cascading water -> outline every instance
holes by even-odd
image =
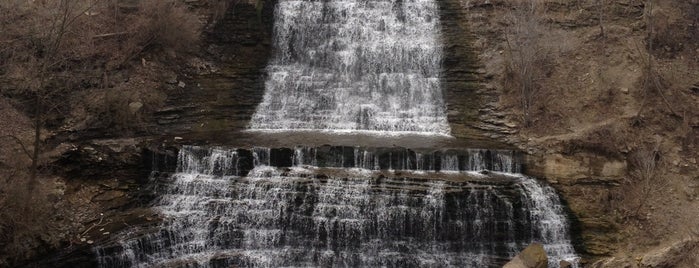
[[[162,224],[154,229],[134,229],[120,242],[97,249],[100,267],[151,267],[155,266],[194,267],[315,267],[319,266],[404,267],[493,267],[503,263],[532,241],[543,242],[554,268],[561,259],[572,260],[576,258],[568,240],[566,220],[553,190],[530,178],[512,173],[480,173],[463,164],[477,162],[507,171],[519,165],[510,151],[470,150],[437,151],[430,154],[433,161],[425,166],[440,167],[441,171],[420,170],[414,165],[405,165],[389,173],[382,167],[415,159],[408,150],[378,153],[373,163],[356,165],[372,149],[354,148],[318,148],[230,150],[219,148],[184,147],[178,154],[178,172],[166,178],[154,176],[158,197],[153,206],[165,217]],[[304,162],[320,164],[311,167]]]
[[[281,130],[382,131],[382,133],[405,132],[427,133],[448,135],[450,131],[446,118],[440,83],[442,52],[440,41],[439,10],[436,1],[414,0],[374,0],[296,1],[282,0],[277,5],[275,13],[275,34],[274,38],[276,53],[268,68],[265,94],[250,123],[250,130]]]
[[[499,267],[532,242],[542,242],[549,256],[549,267],[557,267],[562,259],[578,264],[568,233],[568,224],[558,196],[551,187],[520,174],[520,164],[516,153],[508,150],[467,149],[415,149],[396,146],[296,146],[290,143],[291,148],[242,148],[238,149],[185,146],[179,151],[177,169],[173,174],[154,173],[151,179],[157,197],[151,205],[163,218],[157,226],[135,227],[120,235],[120,239],[102,244],[95,249],[100,267],[488,267]],[[367,132],[375,134],[417,133],[431,135],[449,135],[440,83],[441,54],[439,12],[436,0],[278,0],[275,13],[275,56],[269,65],[264,99],[251,119],[250,129],[275,132],[294,131]]]

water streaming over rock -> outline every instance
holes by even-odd
[[[133,229],[117,242],[97,249],[100,267],[147,267],[160,266],[189,267],[312,267],[339,266],[362,267],[490,267],[500,265],[532,241],[541,241],[550,255],[552,268],[562,259],[574,260],[575,256],[567,234],[567,224],[557,196],[552,189],[530,178],[512,173],[479,173],[482,166],[476,165],[472,171],[463,168],[453,162],[474,163],[487,158],[519,166],[511,151],[457,150],[439,151],[441,172],[406,166],[390,172],[379,168],[394,160],[376,160],[379,164],[358,165],[367,152],[381,149],[336,150],[300,147],[294,150],[265,148],[243,149],[208,148],[187,146],[179,152],[177,172],[170,176],[153,178],[158,197],[153,206],[165,218],[158,227]],[[511,171],[507,165],[490,163],[491,167],[504,169],[499,171]],[[321,163],[321,159],[334,159],[318,166],[311,166],[308,162]],[[346,158],[352,168],[345,168],[341,160]],[[289,154],[273,153],[275,151],[293,151]],[[352,157],[342,151],[352,151]],[[273,166],[288,163],[286,167]]]
[[[538,226],[535,236],[543,244],[546,251],[550,258],[553,257],[556,263],[560,260],[567,260],[577,267],[577,262],[578,258],[572,245],[570,239],[568,222],[564,215],[563,207],[558,196],[553,188],[530,178],[523,178],[520,182],[528,197],[528,201],[531,205],[528,207],[531,221]],[[558,267],[558,263],[548,265],[550,267]]]
[[[260,130],[283,130],[380,131],[384,134],[394,132],[413,132],[448,135],[450,131],[446,118],[440,83],[442,52],[440,35],[439,9],[435,0],[364,0],[300,1],[280,0],[275,9],[274,43],[275,55],[269,66],[264,98],[252,118],[249,128]]]
[[[130,228],[117,239],[103,243],[95,249],[101,267],[499,267],[532,242],[541,242],[549,255],[549,267],[558,267],[560,259],[576,263],[577,258],[571,244],[567,219],[558,196],[551,187],[518,173],[521,165],[517,153],[509,150],[382,147],[325,145],[321,146],[296,146],[235,148],[184,146],[179,152],[176,170],[171,173],[154,172],[150,184],[156,197],[151,206],[163,217],[159,223]],[[448,135],[450,131],[445,114],[439,77],[442,58],[438,4],[434,0],[279,0],[275,14],[275,55],[268,67],[265,96],[250,122],[250,129],[270,131],[360,131],[379,134],[414,133],[433,135]]]

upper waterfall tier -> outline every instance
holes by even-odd
[[[275,55],[268,67],[265,95],[250,122],[250,130],[309,130],[403,132],[449,135],[450,129],[446,119],[445,106],[441,90],[440,76],[442,56],[440,41],[439,9],[435,0],[355,0],[333,1],[301,1],[281,0],[276,6],[274,36]]]

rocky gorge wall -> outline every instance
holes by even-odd
[[[539,1],[529,16],[537,19],[519,25],[516,1],[464,1],[465,17],[475,40],[472,44],[483,67],[482,89],[498,97],[491,105],[492,115],[502,114],[503,123],[510,130],[502,138],[526,152],[525,173],[546,179],[559,191],[578,220],[580,233],[587,255],[587,267],[695,267],[699,262],[688,249],[697,239],[696,212],[696,187],[699,177],[696,164],[699,115],[694,108],[699,102],[699,96],[695,90],[699,68],[699,52],[696,41],[699,31],[696,19],[699,9],[698,1]],[[518,37],[517,29],[526,29],[542,43],[532,43],[542,54],[534,55],[545,64],[535,65],[535,71],[542,71],[535,81],[538,91],[532,105],[529,121],[523,119],[522,98],[513,81],[512,59],[522,47],[513,43]],[[652,165],[651,171],[641,176],[643,163]],[[640,155],[652,155],[642,161]]]
[[[239,131],[244,130],[262,97],[266,72],[265,68],[271,53],[271,43],[275,1],[265,1],[261,8],[255,4],[239,3],[231,7],[220,22],[207,33],[203,54],[212,67],[196,72],[188,72],[181,80],[185,84],[167,99],[166,106],[153,114],[154,129],[160,129],[167,138],[162,140],[169,144],[238,144],[252,138]],[[444,52],[443,73],[443,88],[447,105],[448,119],[454,137],[471,146],[481,148],[512,148],[505,138],[517,133],[516,125],[505,119],[506,112],[498,111],[498,92],[486,83],[494,78],[487,73],[484,65],[479,58],[480,50],[473,45],[479,38],[470,27],[469,14],[474,11],[466,9],[462,0],[439,1],[441,14],[442,36]],[[532,167],[531,174],[550,177]],[[528,161],[539,161],[537,157]],[[541,166],[531,162],[533,167]],[[582,250],[585,246],[576,245]]]
[[[264,92],[265,68],[272,49],[271,43],[274,1],[265,1],[260,12],[254,4],[238,4],[229,9],[222,21],[208,34],[205,50],[209,60],[215,65],[216,71],[192,75],[188,80],[182,94],[175,95],[161,111],[155,114],[156,122],[171,136],[181,136],[179,143],[200,143],[223,144],[239,143],[247,139],[246,134],[237,132],[245,128]],[[442,36],[444,52],[443,73],[443,88],[452,135],[470,146],[482,148],[509,148],[514,147],[505,139],[517,134],[517,126],[506,118],[508,111],[498,110],[498,92],[488,82],[495,78],[486,72],[486,67],[479,57],[481,50],[473,44],[480,38],[471,27],[470,17],[474,11],[466,8],[462,0],[439,1],[441,14]],[[552,173],[540,173],[540,157],[530,157],[528,168],[532,175],[550,178]],[[593,233],[588,233],[586,241],[579,240],[578,248],[584,251],[586,242],[595,240],[598,234],[604,235],[609,229],[593,229]],[[236,133],[233,138],[226,134],[221,133]]]
[[[578,237],[578,250],[589,264],[596,260],[629,251],[620,248],[639,234],[620,234],[625,227],[619,225],[614,212],[614,192],[629,175],[628,153],[635,144],[621,143],[607,151],[600,140],[620,134],[616,131],[607,135],[595,131],[614,122],[623,122],[629,117],[604,119],[605,111],[593,104],[599,100],[564,92],[555,92],[568,99],[579,100],[581,107],[561,104],[560,100],[550,98],[542,116],[548,124],[537,123],[526,129],[517,119],[517,106],[507,102],[508,95],[513,95],[503,84],[504,31],[508,25],[498,19],[504,17],[501,11],[510,9],[503,1],[471,1],[445,0],[440,2],[444,47],[443,84],[449,122],[454,136],[476,147],[517,147],[526,153],[524,173],[549,180],[568,204]],[[271,43],[274,1],[259,1],[258,4],[243,2],[231,5],[222,20],[206,32],[196,68],[187,67],[163,80],[168,97],[163,106],[147,116],[147,133],[118,140],[100,140],[98,136],[74,136],[74,141],[87,144],[79,146],[63,160],[67,176],[108,178],[105,174],[115,170],[137,170],[140,177],[152,167],[152,151],[160,151],[155,165],[171,166],[176,151],[171,148],[186,144],[216,144],[245,143],[251,138],[238,131],[245,129],[264,92],[265,68],[272,49]],[[139,220],[158,221],[157,217],[146,212],[123,209],[147,202],[149,196],[143,195],[136,181],[99,187],[96,195],[105,195],[90,202],[124,202],[128,205],[105,205],[105,209],[126,211],[128,224]],[[582,63],[585,67],[567,67],[551,74],[558,84],[580,91],[588,90],[589,74],[606,63],[587,64],[586,58],[596,53],[595,49],[587,48],[585,53],[565,55],[557,62],[562,66],[576,66]],[[574,36],[596,28],[588,7],[579,9],[579,18],[572,15],[585,1],[573,1],[567,4],[551,3],[548,7],[551,14],[567,14],[562,18],[553,16],[557,26],[553,29]],[[610,40],[623,40],[627,35],[637,38],[644,34],[626,29],[638,20],[629,18],[643,14],[642,7],[613,0],[615,7],[629,11],[620,19],[610,19]],[[633,97],[618,88],[634,89],[638,74],[621,74],[635,78],[616,85],[611,93],[592,91],[589,95],[611,94],[609,105],[614,106]],[[697,171],[690,159],[697,156],[677,153],[676,173],[684,173],[690,180]],[[635,57],[633,53],[620,54],[616,68],[640,68],[623,57]],[[592,123],[571,113],[584,109],[596,114]],[[690,113],[688,137],[697,137],[697,128]],[[119,228],[92,229],[93,237],[101,237],[105,231],[115,233]],[[85,247],[82,255],[73,259],[75,264],[90,258],[89,247]],[[643,247],[665,247],[672,252],[675,247],[663,241]],[[681,145],[686,152],[696,148],[696,138]],[[682,249],[695,245],[691,241],[677,246]],[[634,259],[623,259],[621,263],[634,263]],[[697,100],[690,89],[688,99]],[[622,47],[617,43],[610,43],[609,47]],[[91,174],[89,170],[101,170],[99,174]],[[587,128],[578,131],[576,123]],[[607,262],[607,268],[620,263]],[[619,52],[610,48],[610,55]],[[630,135],[625,129],[621,134]]]

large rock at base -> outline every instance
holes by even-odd
[[[533,243],[526,248],[521,252],[514,258],[509,262],[502,267],[504,268],[548,268],[548,259],[545,251],[542,244],[538,243]]]
[[[572,268],[572,264],[570,262],[563,260],[559,263],[560,268]]]

